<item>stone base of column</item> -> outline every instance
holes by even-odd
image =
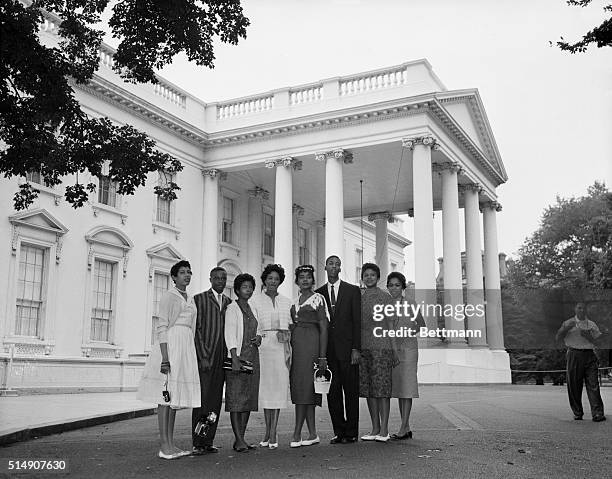
[[[494,351],[484,348],[470,349],[425,349],[419,351],[418,378],[420,384],[511,384],[510,360],[507,352],[502,350]]]

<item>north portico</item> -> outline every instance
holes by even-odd
[[[0,259],[0,316],[0,365],[3,382],[19,389],[44,391],[133,389],[138,381],[144,357],[151,349],[159,295],[171,285],[170,266],[180,258],[188,258],[193,266],[192,293],[207,289],[210,268],[219,265],[228,270],[228,295],[235,275],[246,271],[258,277],[265,263],[281,263],[287,271],[283,294],[294,298],[293,268],[302,262],[315,265],[318,285],[325,281],[324,261],[331,253],[342,257],[342,279],[357,284],[363,262],[377,261],[384,276],[393,269],[406,272],[403,249],[413,246],[415,271],[405,275],[414,282],[416,299],[435,302],[436,274],[434,211],[442,213],[444,303],[486,305],[486,316],[468,320],[467,327],[482,332],[479,338],[421,339],[419,381],[431,383],[510,382],[509,360],[503,344],[496,217],[500,207],[495,190],[507,177],[480,97],[476,89],[448,91],[424,59],[382,69],[327,79],[222,102],[206,103],[160,77],[158,85],[127,84],[112,70],[114,50],[104,44],[100,51],[100,68],[88,85],[75,85],[75,96],[88,116],[104,116],[118,124],[132,124],[156,141],[158,149],[179,159],[185,168],[174,178],[181,187],[178,200],[163,202],[152,192],[164,175],[151,173],[145,186],[129,197],[113,193],[110,186],[77,212],[64,201],[62,188],[47,188],[33,175],[31,179],[42,192],[29,211],[17,213],[9,206],[21,179],[0,179],[1,242],[7,247]],[[40,36],[50,44],[57,42],[58,19],[48,14]],[[450,316],[442,324],[449,330],[460,331],[467,325]],[[408,240],[396,227],[404,222],[413,222],[414,237]],[[467,291],[462,292],[461,250],[466,252]],[[80,181],[102,185],[102,179],[84,173]],[[435,316],[427,316],[428,327],[441,326]],[[14,354],[13,369],[9,371],[10,355]],[[459,231],[463,214],[465,233]]]
[[[453,304],[487,300],[487,318],[474,318],[467,327],[481,331],[481,338],[448,341],[443,348],[423,349],[420,362],[421,380],[437,382],[510,382],[508,357],[503,348],[503,332],[500,306],[496,214],[502,208],[497,201],[496,189],[507,177],[477,90],[448,91],[437,78],[426,60],[419,60],[394,67],[290,88],[216,104],[217,114],[206,151],[206,167],[218,174],[245,174],[274,199],[276,262],[292,267],[296,264],[290,246],[294,205],[300,205],[309,221],[325,221],[322,252],[315,266],[323,267],[324,258],[332,254],[345,258],[343,219],[361,216],[360,180],[363,180],[363,214],[376,224],[376,260],[385,276],[389,269],[386,240],[388,223],[395,215],[408,214],[414,219],[415,288],[424,300],[436,289],[433,211],[442,211],[445,300]],[[465,248],[467,257],[466,270],[468,290],[464,301],[462,290],[461,252]],[[465,216],[465,245],[460,244],[459,214]],[[448,329],[464,329],[464,323],[450,318],[444,326]],[[215,204],[204,205],[205,215],[214,221]],[[215,264],[218,259],[210,256],[202,268]],[[205,186],[215,190],[220,183],[208,182]],[[484,245],[484,273],[480,260]],[[291,292],[291,284],[284,284],[286,292]]]

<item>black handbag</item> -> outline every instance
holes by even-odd
[[[240,359],[241,366],[240,372],[248,374],[253,374],[254,371],[252,362],[245,360]],[[223,363],[222,367],[224,370],[233,371],[232,366],[232,362],[231,358],[226,358]]]

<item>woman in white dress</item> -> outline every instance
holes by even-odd
[[[259,324],[258,329],[262,334],[263,340],[259,349],[260,361],[260,374],[259,403],[264,409],[266,432],[259,446],[274,449],[278,448],[277,431],[277,426],[280,410],[288,407],[290,403],[289,382],[289,370],[291,353],[289,343],[290,337],[289,332],[291,300],[278,293],[278,288],[285,278],[285,272],[281,265],[275,264],[267,264],[261,276],[264,292],[253,299],[253,306],[257,311]]]
[[[137,399],[158,404],[158,422],[161,444],[158,456],[163,459],[173,459],[190,454],[190,451],[184,451],[175,446],[173,435],[176,409],[200,407],[200,388],[197,361],[194,340],[196,318],[197,312],[193,297],[187,294],[186,289],[192,276],[190,264],[186,261],[180,261],[171,268],[171,276],[175,284],[174,287],[164,293],[159,303],[158,322],[156,329],[156,341],[146,362],[142,378],[137,395]],[[169,394],[163,395],[166,390]]]

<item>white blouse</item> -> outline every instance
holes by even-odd
[[[257,310],[258,327],[258,331],[281,330],[288,330],[291,322],[290,310],[292,304],[290,299],[280,294],[274,298],[274,305],[271,297],[263,293],[255,295],[250,302],[252,309]]]
[[[225,320],[224,337],[228,352],[227,357],[231,358],[231,349],[235,348],[238,356],[240,356],[242,347],[244,327],[244,320],[242,311],[235,300],[226,307]],[[257,335],[261,334],[260,330],[258,314],[256,309],[253,304],[249,303],[249,304],[254,315],[258,322]]]

